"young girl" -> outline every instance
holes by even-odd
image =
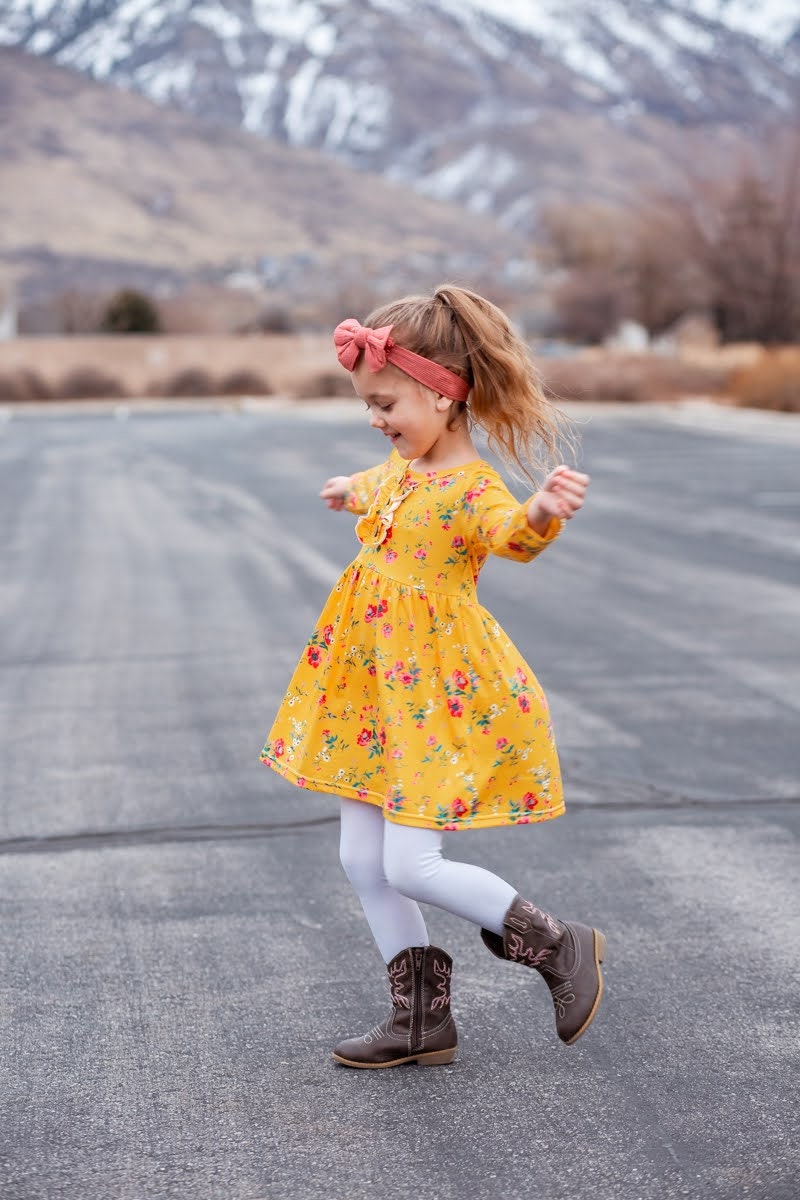
[[[298,786],[341,796],[341,859],[388,969],[392,1008],[385,1022],[336,1046],[333,1058],[347,1066],[367,1068],[451,1063],[458,1039],[450,1008],[451,958],[430,943],[418,902],[431,903],[477,924],[491,953],[538,970],[551,991],[559,1037],[569,1045],[579,1038],[595,1016],[602,992],[603,933],[581,924],[562,921],[538,909],[501,878],[479,867],[442,858],[442,831],[525,825],[557,817],[564,811],[560,771],[545,697],[530,667],[476,596],[477,577],[489,553],[526,563],[548,546],[582,505],[589,477],[561,465],[550,472],[537,492],[521,505],[475,448],[470,431],[480,425],[494,448],[525,471],[539,449],[553,456],[563,419],[544,397],[527,349],[500,310],[475,293],[447,285],[428,297],[409,297],[372,312],[364,326],[351,319],[339,324],[334,336],[337,353],[368,409],[371,425],[393,443],[389,459],[368,471],[329,479],[320,493],[330,507],[363,514],[355,527],[363,548],[334,587],[297,667],[262,753],[262,761]]]

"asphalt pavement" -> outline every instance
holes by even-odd
[[[696,406],[579,408],[590,499],[556,545],[531,565],[492,561],[484,572],[482,597],[531,662],[551,702],[566,781],[568,815],[546,825],[448,836],[445,851],[498,871],[547,909],[594,923],[607,934],[606,993],[594,1025],[574,1048],[560,1045],[543,981],[486,953],[473,927],[429,908],[431,940],[452,952],[459,1053],[451,1067],[356,1072],[334,1065],[329,1050],[340,1037],[367,1029],[388,1010],[382,965],[337,859],[336,801],[292,788],[256,761],[275,706],[330,585],[356,550],[352,516],[329,513],[316,497],[324,478],[377,462],[386,447],[352,403],[139,408],[134,405],[0,410],[0,1197],[4,1200],[395,1200],[419,1196],[439,1200],[672,1200],[794,1200],[800,1194],[798,840],[800,832],[800,418]]]

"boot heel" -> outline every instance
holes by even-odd
[[[597,930],[593,930],[595,947],[595,955],[597,963],[603,963],[606,950],[606,938],[604,934]]]
[[[455,1048],[451,1048],[443,1050],[419,1055],[416,1059],[417,1064],[421,1066],[446,1065],[453,1062],[455,1055]]]

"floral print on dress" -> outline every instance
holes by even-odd
[[[477,602],[476,583],[489,553],[527,563],[556,538],[562,523],[554,519],[543,538],[529,528],[526,503],[516,501],[496,472],[482,459],[449,471],[416,472],[394,452],[387,461],[352,478],[345,507],[361,516],[356,527],[362,549],[335,585],[303,651],[262,752],[262,761],[298,786],[360,799],[381,807],[387,819],[406,825],[451,830],[534,823],[559,816],[564,810],[560,769],[545,696],[531,669],[495,619]]]

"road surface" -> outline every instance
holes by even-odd
[[[591,1031],[572,1049],[557,1042],[547,990],[537,976],[491,958],[472,927],[429,909],[431,939],[452,951],[460,1051],[452,1067],[365,1072],[337,1068],[328,1056],[335,1040],[368,1027],[387,1010],[383,969],[337,859],[336,801],[294,789],[256,762],[272,713],[328,588],[355,551],[352,517],[329,513],[315,497],[324,478],[378,461],[385,447],[353,404],[198,409],[4,410],[0,424],[0,1004],[4,1048],[0,1093],[0,1196],[5,1200],[209,1200],[462,1198],[792,1200],[800,1193],[798,1106],[800,711],[800,419],[706,408],[578,410],[591,498],[557,545],[530,566],[492,561],[484,574],[481,597],[523,649],[550,698],[566,779],[568,816],[542,826],[449,837],[445,850],[497,870],[553,912],[589,920],[607,933],[606,996]]]

